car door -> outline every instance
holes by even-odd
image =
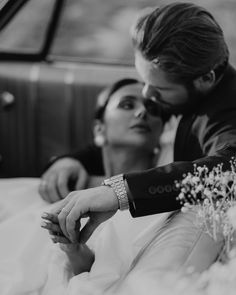
[[[83,147],[92,142],[92,136],[91,127],[96,96],[103,87],[119,78],[126,76],[136,76],[133,67],[80,61],[75,59],[69,60],[65,57],[51,56],[50,51],[54,39],[60,16],[65,8],[65,1],[47,0],[15,1],[8,1],[8,5],[5,9],[5,14],[11,16],[2,24],[0,54],[0,153],[1,165],[0,171],[2,177],[39,176],[50,157],[70,152]],[[42,22],[39,26],[39,14],[46,11]],[[23,40],[16,40],[20,35]],[[35,38],[35,43],[29,40]],[[32,16],[28,19],[29,12]],[[23,33],[23,27],[27,29]]]
[[[41,168],[39,164],[41,155],[40,147],[41,143],[41,139],[39,122],[40,118],[39,111],[40,66],[45,59],[48,48],[58,20],[62,1],[42,1],[40,6],[40,1],[7,1],[6,5],[2,7],[0,14],[0,25],[1,31],[0,42],[1,44],[0,61],[0,145],[1,163],[0,170],[1,176],[13,177],[16,176],[37,176]],[[45,12],[43,25],[39,26],[39,22],[35,22],[38,18],[38,14],[44,8]],[[34,16],[27,20],[27,15],[29,10]],[[35,42],[31,41],[35,38]]]

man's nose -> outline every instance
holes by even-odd
[[[142,90],[142,94],[145,98],[149,98],[152,97],[152,91],[151,87],[147,84],[145,84]]]

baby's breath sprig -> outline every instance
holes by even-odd
[[[193,173],[187,173],[181,181],[176,181],[176,186],[181,190],[177,198],[180,202],[182,206],[182,211],[185,212],[194,206],[197,211],[197,220],[199,224],[204,226],[206,231],[215,241],[223,237],[225,241],[226,252],[229,253],[231,243],[232,243],[234,229],[227,213],[229,209],[235,205],[236,189],[236,158],[231,158],[230,163],[231,168],[227,171],[223,171],[223,164],[219,164],[210,171],[206,166],[200,167],[195,164]]]

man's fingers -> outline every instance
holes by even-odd
[[[90,220],[92,219],[89,219],[87,223],[85,225],[80,232],[79,237],[79,243],[84,244],[86,243],[95,230],[100,224],[101,223],[97,223]]]
[[[82,243],[86,243],[87,241],[93,233],[98,226],[105,221],[106,221],[112,217],[116,212],[116,210],[110,210],[112,211],[102,212],[95,212],[91,213],[90,211],[90,217],[85,226],[81,229],[79,238],[79,242]]]
[[[57,189],[57,175],[53,175],[47,182],[47,186],[46,187],[49,198],[51,203],[53,203],[59,201],[61,198]]]
[[[65,198],[69,193],[68,185],[69,177],[68,173],[61,173],[58,175],[57,184],[57,189],[60,196],[60,198]]]
[[[78,203],[77,206],[75,206],[71,207],[71,210],[67,216],[66,221],[66,231],[68,234],[68,236],[73,243],[78,242],[78,238],[80,234],[79,232],[80,226],[80,218],[82,217],[82,213],[79,209],[83,206],[78,206]]]
[[[67,221],[68,219],[71,220],[69,221],[74,223],[74,230],[75,228],[75,224],[76,220],[71,221],[72,220],[67,217],[70,215],[72,207],[74,206],[74,203],[72,199],[69,203],[68,203],[63,207],[58,215],[59,224],[62,231],[65,236],[72,241],[70,234],[67,230]]]
[[[80,219],[76,221],[75,226],[76,241],[78,242],[79,240],[80,232],[81,224]]]
[[[47,183],[46,182],[44,179],[42,179],[39,185],[38,190],[39,193],[43,200],[47,201],[45,202],[50,202],[48,194],[46,188]]]
[[[88,179],[88,175],[86,171],[83,169],[81,169],[80,172],[79,176],[76,183],[75,188],[77,190],[81,190],[86,188],[87,186]]]
[[[57,190],[57,176],[55,175],[50,175],[52,174],[44,176],[39,186],[39,192],[42,197],[45,201],[53,203],[61,199]]]

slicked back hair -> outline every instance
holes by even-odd
[[[229,53],[221,28],[212,15],[208,11],[201,7],[190,3],[176,2],[150,11],[138,19],[132,31],[132,38],[135,49],[141,53],[145,59],[159,65],[165,72],[169,73],[174,81],[184,83],[188,83],[214,69],[217,79],[222,75],[228,63]]]

